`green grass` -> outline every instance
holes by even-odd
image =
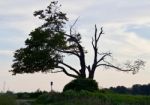
[[[111,105],[106,103],[109,103],[106,101],[106,97],[100,94],[96,96],[94,96],[94,94],[90,92],[84,91],[78,92],[70,91],[66,91],[68,92],[60,93],[56,93],[44,94],[38,98],[35,104],[36,105]]]
[[[150,105],[150,96],[137,96],[131,95],[119,94],[107,92],[103,93],[99,91],[95,92],[90,92],[84,91],[78,92],[70,91],[66,91],[68,92],[60,93],[50,93],[44,94],[38,98],[34,104],[35,105]]]
[[[0,93],[0,105],[18,105],[16,103],[16,99],[14,95],[12,94],[5,94],[7,93],[3,94],[5,93]]]
[[[15,94],[1,93],[0,96],[0,105],[150,105],[150,96],[137,95],[121,94],[114,93],[107,91],[99,91],[95,92],[81,91],[80,92],[70,91],[72,90],[61,93],[57,92],[46,93],[46,92],[44,93],[34,100],[32,100],[28,98],[23,100],[19,99],[18,98],[17,102],[21,104],[16,104],[16,95]]]
[[[146,96],[138,95],[137,96],[131,95],[120,94],[116,94],[112,93],[113,94],[106,94],[106,95],[110,100],[111,98],[111,101],[112,105],[150,105],[150,96]]]

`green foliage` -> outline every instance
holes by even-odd
[[[104,93],[100,91],[91,92],[82,90],[83,91],[77,92],[72,90],[68,90],[68,91],[61,93],[54,92],[50,93],[47,93],[42,95],[38,98],[34,104],[35,105],[150,105],[150,96],[136,96],[132,95],[120,94],[106,92]]]
[[[64,91],[71,90],[78,91],[85,90],[90,91],[94,91],[98,90],[98,85],[96,81],[91,79],[77,79],[73,80],[69,83],[66,85],[65,86],[63,90]]]
[[[93,93],[86,91],[75,92],[75,91],[70,90],[62,93],[58,93],[54,92],[41,95],[37,100],[36,99],[35,105],[39,104],[40,105],[104,105],[109,102],[106,102],[106,98],[105,96],[101,94],[95,95]],[[109,105],[108,103],[107,105]]]
[[[29,34],[30,38],[28,38],[25,42],[26,47],[24,48],[17,49],[14,55],[14,63],[12,66],[13,70],[10,70],[14,73],[12,74],[21,73],[32,73],[41,71],[42,72],[46,72],[53,69],[58,66],[59,61],[62,61],[64,56],[55,49],[62,49],[66,47],[66,39],[64,36],[65,33],[63,29],[64,26],[66,21],[68,20],[65,13],[62,13],[59,9],[60,6],[57,6],[57,2],[55,1],[56,2],[51,2],[47,9],[43,10],[35,11],[34,16],[38,16],[40,20],[41,19],[45,21],[43,25],[39,27],[34,30]]]
[[[0,105],[18,105],[16,103],[16,99],[14,95],[9,93],[5,93],[4,95],[4,93],[0,93]]]
[[[45,93],[38,97],[36,101],[36,103],[42,104],[46,105],[45,104],[56,102],[58,100],[62,100],[63,98],[63,97],[60,93],[54,92],[50,92],[52,93]]]

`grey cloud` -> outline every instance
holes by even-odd
[[[82,18],[82,22],[88,23],[95,23],[99,22],[103,23],[116,22],[133,21],[140,17],[150,17],[150,11],[149,13],[150,7],[150,2],[148,1],[131,1],[127,0],[124,2],[121,0],[113,0],[115,1],[103,2],[99,1],[95,4],[92,6],[91,6],[81,13],[79,14]]]
[[[17,22],[22,21],[29,19],[25,16],[20,14],[6,14],[8,15],[4,14],[5,15],[1,14],[0,15],[0,23],[6,23],[4,22],[9,23],[7,22],[12,22],[19,21]]]
[[[5,27],[0,26],[0,50],[9,50],[7,49],[11,50],[16,49],[19,47],[20,47],[24,45],[24,41],[26,37],[25,38],[25,33],[17,29],[8,27],[7,28]]]

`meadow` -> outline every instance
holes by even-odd
[[[0,96],[0,105],[150,105],[150,96],[140,95],[121,94],[120,94],[108,91],[97,91],[93,92],[83,91],[77,92],[70,90],[69,91],[63,92],[62,93],[58,92],[44,92],[36,93],[38,92],[32,93],[20,93],[22,94],[14,93],[1,93]]]

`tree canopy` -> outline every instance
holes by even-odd
[[[82,47],[81,38],[81,34],[73,31],[72,30],[77,20],[74,23],[70,28],[70,32],[68,34],[64,27],[68,19],[66,15],[67,14],[60,11],[60,6],[57,1],[54,1],[50,3],[50,5],[44,10],[39,10],[34,12],[34,16],[38,17],[39,19],[44,20],[44,23],[39,27],[35,29],[29,34],[29,38],[25,40],[25,48],[21,48],[17,50],[16,51],[14,55],[14,59],[11,72],[15,75],[15,74],[28,73],[32,73],[41,71],[42,72],[50,72],[52,73],[63,72],[67,75],[76,78],[88,78],[92,79],[94,78],[94,74],[96,69],[101,66],[111,68],[113,68],[117,70],[126,72],[130,71],[134,73],[135,73],[144,66],[144,62],[141,60],[136,60],[131,66],[131,63],[127,63],[125,68],[120,67],[112,64],[108,61],[106,61],[106,57],[110,57],[113,55],[109,52],[107,52],[103,53],[98,51],[98,43],[101,37],[104,33],[102,28],[101,27],[99,32],[95,24],[95,32],[91,42],[93,49],[94,53],[93,62],[91,65],[86,64],[85,57],[85,56],[87,52],[83,46]],[[66,55],[74,56],[78,58],[79,60],[80,68],[79,70],[65,62],[64,59],[66,57],[70,57]],[[88,71],[88,76],[86,75],[86,71]]]

